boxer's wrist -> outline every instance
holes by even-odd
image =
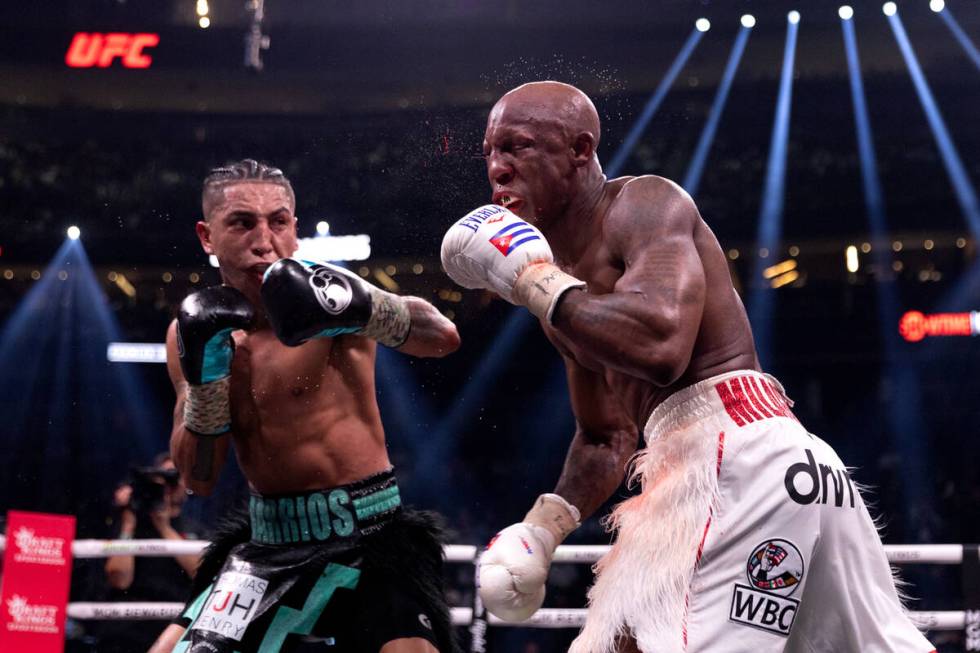
[[[411,318],[408,305],[404,298],[369,285],[372,306],[371,315],[366,325],[360,330],[359,334],[376,340],[387,347],[394,348],[400,347],[408,338],[411,328]]]
[[[543,262],[530,265],[519,276],[514,286],[513,297],[515,302],[528,308],[535,316],[551,325],[557,305],[567,291],[577,288],[585,289],[586,283],[563,271],[552,263]]]
[[[211,437],[223,435],[230,430],[231,419],[229,394],[230,390],[230,377],[225,377],[206,384],[188,384],[184,407],[184,425],[187,430],[198,436]]]
[[[532,507],[526,515],[523,521],[546,530],[554,537],[554,545],[551,552],[574,530],[580,526],[580,511],[573,505],[559,495],[551,493],[547,493],[539,496]]]

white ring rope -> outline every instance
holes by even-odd
[[[111,540],[86,539],[73,541],[72,549],[75,559],[90,559],[124,555],[162,557],[200,553],[210,543],[203,540],[169,540],[165,539]],[[67,604],[67,616],[80,620],[169,620],[179,615],[185,604],[169,602],[126,602],[110,603],[76,602]],[[962,564],[965,551],[968,547],[971,556],[980,556],[980,548],[958,544],[924,544],[920,545],[884,545],[888,561],[898,564]],[[559,628],[580,627],[584,624],[586,609],[563,609],[541,608],[527,621],[516,623],[508,622],[488,614],[488,624],[496,626],[543,628]],[[965,629],[966,611],[920,611],[908,613],[913,621],[922,628],[933,631]],[[611,548],[605,545],[564,545],[557,548],[553,561],[557,563],[593,564]],[[481,548],[471,545],[445,545],[444,550],[447,562],[462,563],[473,563]],[[468,607],[452,607],[451,612],[453,626],[467,626],[473,623],[473,609]],[[0,551],[4,550],[5,538],[0,534]]]
[[[102,603],[78,602],[69,604],[67,610],[68,617],[79,620],[169,620],[178,616],[185,607],[182,603],[163,602],[159,603],[138,602]],[[488,624],[495,626],[521,627],[554,629],[559,628],[580,627],[585,623],[586,609],[563,609],[541,608],[527,621],[515,623],[506,621],[489,614]],[[922,628],[933,631],[948,630],[962,630],[966,623],[966,611],[929,611],[908,613],[913,621]],[[473,624],[472,607],[452,607],[451,612],[452,625],[467,626]]]
[[[74,541],[72,548],[73,556],[78,559],[101,558],[120,555],[130,555],[152,557],[165,557],[177,555],[193,555],[201,552],[210,542],[202,540],[180,540],[158,539],[117,540],[84,539]],[[889,562],[900,564],[936,564],[951,565],[962,564],[964,557],[964,544],[919,544],[915,545],[883,545]],[[594,563],[611,548],[607,545],[563,545],[556,548],[553,563]],[[448,545],[444,547],[447,562],[472,563],[481,547],[470,545]],[[971,555],[980,557],[980,549],[971,548]],[[0,551],[4,550],[5,538],[0,535]]]

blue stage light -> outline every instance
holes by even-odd
[[[657,87],[646,103],[643,110],[609,163],[605,167],[605,171],[609,179],[617,176],[649,124],[676,78],[694,50],[703,35],[703,31],[697,28],[691,33]]]
[[[966,53],[978,69],[980,69],[980,52],[956,20],[951,11],[947,7],[937,12]]]
[[[692,196],[696,195],[710,148],[714,140],[717,129],[732,83],[751,31],[748,27],[741,27],[737,35],[716,93],[705,125],[703,129],[682,184],[686,191]]]
[[[954,144],[907,35],[900,17],[895,13],[891,13],[888,20],[908,69],[939,150],[940,155],[951,181],[958,202],[974,238],[980,240],[980,204],[965,167]]]
[[[759,249],[775,253],[778,249],[781,237],[785,190],[786,159],[792,94],[792,87],[798,29],[799,24],[787,20],[787,30],[776,110],[767,164],[767,171],[757,232],[757,244]],[[770,263],[761,256],[756,259],[750,284],[749,314],[755,337],[758,356],[763,365],[771,363],[772,335],[773,291],[768,284],[762,284],[763,270]]]

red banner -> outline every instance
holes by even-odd
[[[10,511],[8,517],[2,583],[0,594],[0,651],[29,651],[33,653],[62,653],[64,649],[64,630],[72,563],[71,549],[75,533],[75,518],[70,516]]]
[[[899,327],[899,333],[906,340],[910,342],[918,342],[929,336],[974,336],[980,334],[980,312],[974,311],[970,312],[952,313],[924,314],[918,311],[908,311],[900,318]]]

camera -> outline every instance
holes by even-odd
[[[169,469],[154,467],[134,467],[131,471],[131,483],[132,491],[129,506],[136,514],[147,514],[164,508],[165,488],[177,486],[179,475],[176,469]]]

